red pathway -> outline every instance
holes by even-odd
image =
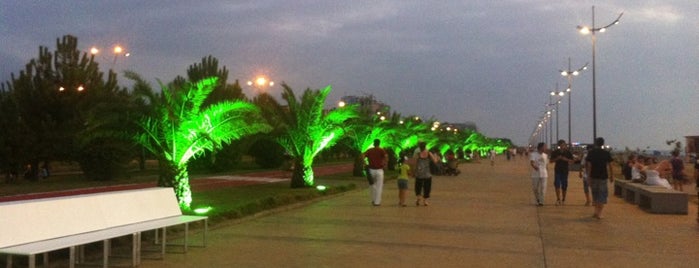
[[[273,182],[283,180],[289,180],[291,173],[290,171],[267,171],[244,174],[236,176],[220,176],[196,178],[189,181],[193,191],[203,191],[225,187],[231,187],[256,184]],[[152,187],[157,187],[157,182],[148,183],[128,184],[109,186],[85,188],[58,191],[24,194],[0,197],[0,202],[4,202],[45,198],[66,196],[104,192],[137,189]],[[328,175],[333,174],[351,171],[353,167],[352,163],[339,164],[317,167],[313,169],[316,176]]]

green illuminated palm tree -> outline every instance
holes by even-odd
[[[282,120],[286,127],[286,131],[278,138],[279,143],[294,159],[295,167],[291,181],[291,188],[308,187],[314,185],[314,178],[312,167],[314,159],[319,152],[335,144],[345,133],[348,119],[357,117],[356,108],[352,106],[325,112],[324,106],[327,96],[331,90],[331,86],[318,90],[307,89],[299,100],[288,85],[282,84],[283,89],[282,98],[288,103],[288,111],[281,116]]]
[[[364,176],[364,170],[365,160],[362,153],[371,148],[375,139],[381,140],[381,147],[384,148],[391,147],[392,140],[395,130],[390,128],[387,128],[385,124],[375,123],[377,124],[371,124],[359,123],[354,125],[349,132],[347,145],[353,150],[356,155],[354,162],[353,173],[354,176]]]
[[[214,89],[217,83],[217,78],[213,77],[204,79],[195,83],[186,83],[181,87],[169,88],[161,84],[162,94],[158,97],[147,87],[143,87],[143,81],[137,81],[137,88],[141,91],[135,93],[146,97],[153,106],[154,110],[151,115],[144,116],[138,123],[143,131],[135,137],[136,141],[158,157],[161,167],[159,186],[173,186],[181,208],[189,211],[192,198],[187,167],[188,162],[195,157],[207,151],[217,150],[223,144],[250,134],[268,131],[270,127],[260,118],[258,108],[253,104],[242,101],[224,101],[212,104],[202,108],[207,97]]]
[[[395,114],[391,120],[397,129],[395,138],[397,145],[396,154],[400,155],[403,150],[417,146],[419,140],[422,139],[424,140],[427,136],[432,134],[428,126],[422,122],[419,118],[415,116],[401,117],[400,114]]]

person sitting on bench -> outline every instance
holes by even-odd
[[[646,178],[644,183],[648,185],[655,185],[662,186],[668,189],[673,189],[672,185],[670,184],[668,180],[663,177],[666,176],[671,172],[671,166],[668,160],[664,160],[659,162],[654,158],[646,158],[646,167],[642,171]]]

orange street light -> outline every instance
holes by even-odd
[[[249,81],[248,80],[247,85],[257,89],[260,90],[264,90],[264,88],[274,86],[274,82],[270,80],[263,76],[259,76],[253,81]]]

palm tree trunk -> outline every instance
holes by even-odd
[[[363,155],[360,153],[355,157],[353,169],[353,176],[357,177],[361,177],[365,176],[364,169],[365,164]]]
[[[296,188],[309,187],[313,186],[313,172],[311,166],[305,166],[302,160],[298,158],[294,160],[294,168],[293,173],[291,179],[291,188]]]
[[[163,187],[174,187],[174,192],[181,208],[184,211],[190,210],[191,200],[192,202],[192,196],[188,173],[186,167],[180,167],[173,163],[165,162],[161,168],[158,186]]]

